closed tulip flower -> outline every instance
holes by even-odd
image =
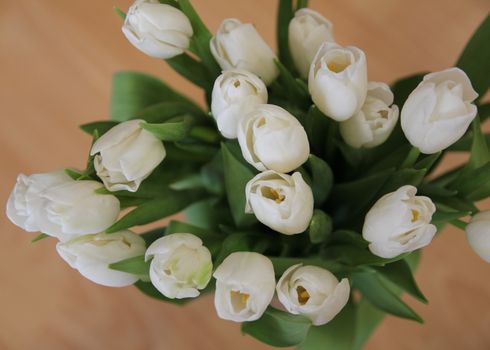
[[[275,277],[272,262],[266,257],[260,254],[252,252],[235,252],[228,256],[216,270],[213,276],[216,278],[215,307],[219,317],[223,319],[238,322],[254,321],[260,318],[270,303],[273,297],[275,289]]]
[[[466,227],[466,234],[468,242],[472,249],[485,261],[490,263],[490,210],[479,213],[473,216],[470,222]]]
[[[93,144],[91,151],[91,155],[95,155],[94,164],[97,174],[108,190],[113,191],[126,190],[132,192],[137,191],[142,181],[149,176],[154,169],[160,164],[165,157],[166,153],[163,143],[152,134],[139,126],[144,120],[130,120],[117,125],[104,134]]]
[[[207,286],[211,277],[213,267],[210,252],[202,243],[201,239],[194,235],[187,233],[175,233],[158,239],[151,244],[148,248],[145,255],[146,260],[152,259],[149,273],[152,284],[165,296],[172,299],[193,298],[199,296],[201,290]]]
[[[417,189],[413,186],[407,185],[401,187],[396,191],[385,195],[379,199],[369,211],[366,216],[362,232],[363,238],[370,243],[369,248],[373,254],[385,258],[392,258],[406,252],[410,252],[428,245],[436,233],[436,226],[430,224],[433,215],[435,211],[435,207],[430,198],[423,196],[416,196]]]
[[[350,295],[350,288],[349,281],[345,278],[340,281],[328,270],[314,266],[303,266],[300,264],[289,267],[284,273],[277,284],[276,290],[279,300],[282,304],[290,313],[303,315],[309,318],[312,322],[312,324],[317,326],[325,324],[332,320],[342,309],[348,302]]]
[[[68,182],[48,189],[41,194],[41,198],[45,199],[43,207],[44,214],[40,221],[40,231],[47,234],[58,238],[63,241],[80,235],[97,233],[105,230],[115,222],[120,212],[120,204],[118,199],[114,195],[98,194],[95,191],[103,187],[101,183],[94,181],[84,180]]]
[[[314,58],[309,71],[308,87],[313,101],[320,110],[329,117],[337,121],[344,121],[358,113],[364,103],[367,92],[367,64],[365,55],[363,51],[355,47],[343,47],[337,44],[329,42],[325,42],[320,48]]]
[[[307,229],[312,217],[314,204],[313,195],[311,189],[306,183],[299,172],[288,175],[270,170],[259,174],[249,181],[246,186],[246,212],[255,214],[256,218],[265,225],[278,232],[289,235],[296,234],[303,232]]]
[[[21,174],[17,177],[17,182],[8,199],[6,211],[7,217],[16,225],[29,232],[43,231],[50,222],[45,218],[47,217],[46,206],[49,201],[41,195],[48,189],[64,183],[74,182],[71,178],[62,171],[54,171],[56,172],[34,174],[29,176]]]
[[[273,105],[259,105],[243,119],[240,121],[238,129],[238,139],[244,159],[261,172],[268,169],[285,173],[289,172],[297,168],[307,161],[310,152],[308,139],[305,130],[295,117],[281,107]]]
[[[61,242],[57,244],[56,248],[59,254],[72,268],[76,269],[85,277],[95,283],[110,287],[122,287],[130,285],[138,281],[139,277],[132,274],[115,270],[109,268],[109,265],[116,262],[134,257],[143,255],[145,251],[145,241],[139,236],[129,231],[120,231],[118,232],[109,234],[103,233],[84,235],[63,243]]]
[[[252,24],[248,23],[244,24],[237,19],[226,19],[221,24],[216,34],[210,41],[210,49],[215,59],[223,70],[234,69],[241,69],[252,72],[259,77],[268,85],[278,76],[279,72],[274,62],[276,56]]]
[[[340,132],[345,142],[355,148],[370,148],[375,147],[385,142],[390,135],[396,125],[398,119],[399,111],[397,106],[393,104],[394,97],[388,85],[378,82],[369,82],[367,96],[363,106],[359,112],[346,121],[340,123]]]
[[[252,73],[243,70],[233,69],[223,72],[216,80],[213,87],[212,94],[211,112],[217,123],[218,129],[224,137],[232,139],[237,137],[237,130],[239,121],[248,113],[252,111],[257,105],[267,103],[268,94],[267,89],[262,80]]]
[[[299,72],[301,77],[307,79],[311,63],[316,53],[323,42],[334,42],[333,31],[333,26],[331,22],[325,18],[319,13],[306,7],[295,12],[293,19],[289,22],[289,49],[295,65]]]
[[[162,4],[157,0],[136,0],[134,4],[129,8],[122,30],[127,39],[138,49],[144,53],[154,58],[167,59],[181,54],[188,49],[193,30],[190,22],[183,12],[176,8],[170,5]]]
[[[405,135],[411,144],[419,149],[422,153],[431,154],[445,149],[457,141],[463,136],[476,115],[477,109],[473,102],[478,96],[465,72],[458,68],[452,68],[438,72],[428,74],[412,93],[408,97],[401,111],[401,125]]]

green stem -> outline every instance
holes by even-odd
[[[456,227],[462,230],[465,230],[467,225],[467,223],[459,219],[454,220],[450,221],[450,225],[451,224]]]
[[[416,147],[412,147],[405,160],[400,167],[401,168],[408,168],[413,166],[417,160],[420,154],[420,150]]]
[[[195,126],[190,132],[190,136],[196,139],[209,143],[218,143],[221,141],[221,137],[219,133],[215,130],[211,128],[202,126]]]

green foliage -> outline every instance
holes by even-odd
[[[189,116],[185,115],[183,116],[174,118],[164,123],[155,124],[145,123],[140,123],[140,127],[152,133],[156,137],[163,141],[179,141],[187,137],[194,123],[194,119]]]
[[[234,220],[237,226],[246,226],[257,222],[254,215],[246,214],[245,211],[246,202],[245,189],[246,184],[255,176],[255,170],[243,160],[240,150],[236,142],[226,142],[222,144],[221,149],[223,158],[225,185],[227,196]]]
[[[306,165],[310,169],[312,182],[311,187],[313,192],[316,205],[322,205],[330,194],[333,184],[333,173],[331,169],[327,163],[322,159],[312,154],[311,154]]]
[[[330,236],[332,232],[333,225],[331,217],[323,211],[316,209],[313,214],[308,230],[309,237],[311,242],[315,244],[321,243],[327,241]]]
[[[488,90],[490,85],[490,47],[488,43],[490,42],[490,15],[488,15],[478,28],[464,49],[456,65],[463,70],[464,70],[470,79],[474,88],[479,94],[479,98],[482,98]]]
[[[189,105],[195,105],[192,101],[181,95],[160,80],[156,78],[146,74],[135,72],[117,72],[113,78],[113,82],[111,108],[111,120],[120,122],[131,119],[139,112],[150,106],[163,102],[178,102]],[[195,108],[198,109],[197,105]]]
[[[248,334],[267,344],[277,347],[287,347],[297,345],[303,342],[305,339],[311,326],[311,321],[303,316],[297,315],[293,315],[283,311],[269,307],[259,320],[251,322],[244,322],[241,329],[243,333]]]
[[[140,280],[135,283],[134,286],[145,295],[163,302],[179,305],[183,305],[189,302],[192,299],[171,299],[164,296],[153,286],[151,282],[147,282],[143,281]]]
[[[129,273],[136,275],[141,276],[148,278],[150,262],[145,261],[144,255],[138,256],[126,259],[109,265],[109,268],[119,271]]]
[[[294,15],[293,6],[293,0],[279,0],[277,15],[277,21],[276,32],[277,42],[279,54],[279,59],[285,66],[288,71],[294,71],[294,66],[290,52],[288,34],[289,24]]]

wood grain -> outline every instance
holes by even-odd
[[[112,11],[113,2],[106,0],[67,1],[63,0],[0,0],[0,62],[2,82],[0,89],[1,120],[0,137],[1,174],[0,203],[5,203],[17,174],[47,171],[68,166],[83,167],[90,139],[77,129],[78,124],[106,118],[108,114],[111,74],[119,70],[136,70],[158,75],[197,100],[202,101],[200,91],[171,71],[163,62],[146,57],[130,46],[120,32],[121,21]],[[159,303],[142,296],[133,288],[111,289],[93,284],[68,267],[55,253],[55,240],[45,240],[35,244],[29,244],[32,237],[15,227],[2,214],[0,222],[0,349],[183,349],[269,349],[240,333],[238,325],[217,319],[210,297],[198,300],[183,308]],[[319,10],[335,24],[336,38],[342,44],[356,45],[365,50],[368,58],[370,80],[391,81],[397,77],[420,71],[443,69],[453,65],[468,38],[490,9],[489,0],[415,1],[391,0],[312,1],[312,7]],[[426,249],[417,280],[431,303],[427,306],[408,300],[427,322],[423,325],[388,317],[368,344],[367,349],[490,349],[490,266],[473,254],[460,231],[448,229]],[[195,5],[210,28],[215,31],[223,17],[234,17],[253,22],[269,43],[274,43],[275,1],[251,0],[246,1],[194,0]],[[465,159],[460,154],[447,160],[443,166],[447,168]],[[113,1],[124,10],[129,4],[128,0]]]

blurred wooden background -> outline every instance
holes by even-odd
[[[121,21],[113,12],[113,4],[127,10],[130,0],[93,0],[77,1],[55,0],[0,0],[0,99],[1,117],[0,140],[0,203],[4,204],[19,172],[30,174],[70,166],[83,166],[91,140],[76,128],[80,124],[108,117],[111,74],[118,70],[140,70],[159,76],[186,93],[200,100],[199,91],[170,70],[163,62],[146,57],[128,44],[120,31]],[[202,298],[183,308],[159,303],[143,296],[132,288],[112,289],[96,285],[84,279],[61,260],[54,249],[55,240],[45,240],[31,245],[32,236],[12,226],[2,213],[0,220],[0,349],[176,349],[269,349],[251,338],[240,335],[239,325],[219,320],[215,314],[211,298]],[[490,9],[489,0],[413,0],[331,0],[327,1],[313,0],[310,6],[320,11],[334,23],[338,43],[358,46],[366,51],[368,59],[370,80],[391,81],[395,78],[424,70],[439,70],[453,65],[468,38]],[[449,228],[426,249],[417,280],[431,303],[427,306],[408,300],[427,322],[423,325],[388,317],[368,344],[367,349],[490,349],[490,266],[478,258],[469,248],[462,232]],[[195,6],[213,32],[223,18],[234,16],[254,23],[270,44],[274,43],[275,1],[251,0],[193,0]],[[462,159],[456,156],[445,162],[445,167]]]

